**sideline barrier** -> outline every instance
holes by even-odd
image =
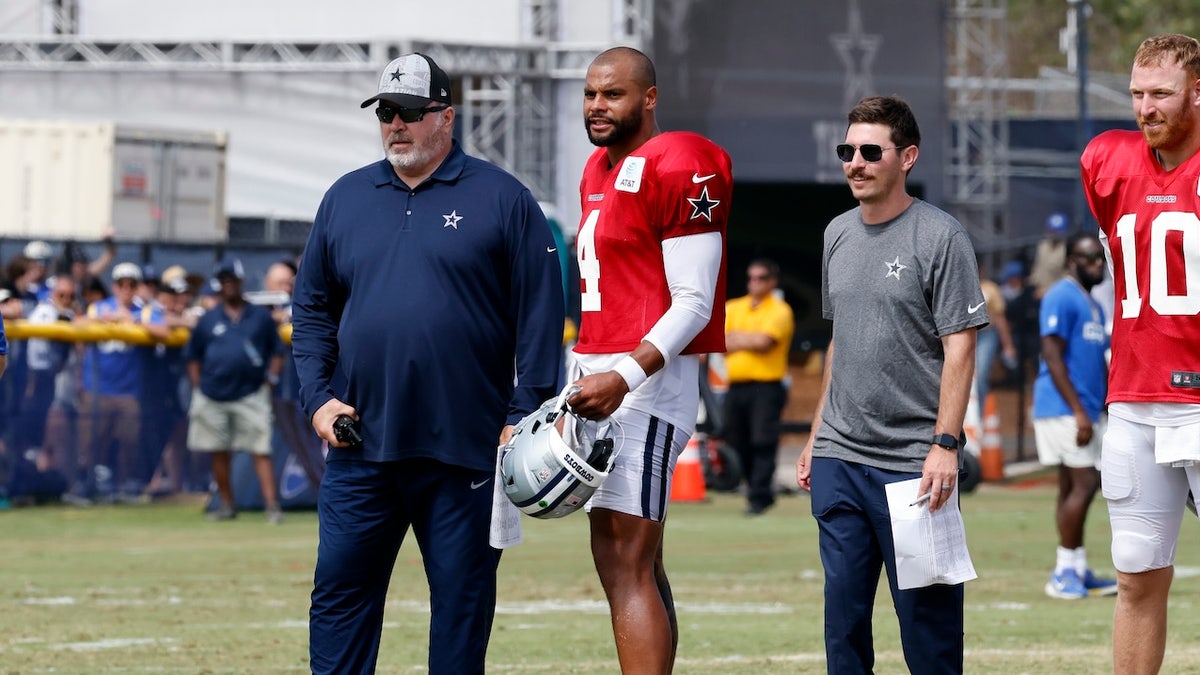
[[[190,337],[189,329],[181,327],[173,328],[167,338],[161,340],[153,337],[143,325],[127,323],[113,323],[97,321],[33,323],[23,319],[4,320],[4,328],[7,340],[23,340],[34,338],[71,342],[99,342],[116,340],[139,346],[151,346],[162,344],[168,347],[183,347]],[[286,345],[291,343],[292,324],[284,324],[278,327],[280,336]]]

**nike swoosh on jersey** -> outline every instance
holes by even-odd
[[[968,314],[974,314],[982,307],[986,304],[986,302],[982,302],[974,306],[968,305]]]
[[[697,173],[694,173],[691,179],[694,184],[699,184],[707,181],[711,179],[716,176],[716,173],[705,176],[701,176]]]
[[[551,253],[556,251],[558,249],[555,247],[547,247],[546,251]]]
[[[477,483],[472,481],[470,484],[470,489],[474,490],[479,488],[488,483],[491,479],[490,478],[484,480]]]

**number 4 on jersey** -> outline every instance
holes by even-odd
[[[601,210],[595,209],[590,212],[580,229],[576,240],[578,262],[581,284],[581,312],[601,311],[601,295],[599,287],[601,271],[595,247],[595,230]]]

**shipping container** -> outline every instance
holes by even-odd
[[[123,127],[109,122],[92,123],[0,120],[0,237],[97,240],[111,227],[117,239],[194,242],[218,242],[227,240],[227,216],[225,212],[225,172],[227,136],[223,131],[195,131]]]

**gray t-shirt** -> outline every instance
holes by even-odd
[[[825,230],[822,275],[823,316],[833,322],[834,350],[831,377],[821,423],[814,442],[813,456],[841,459],[887,470],[919,472],[929,451],[938,411],[943,358],[942,336],[987,325],[989,320],[979,280],[973,247],[963,226],[950,215],[920,200],[916,201],[894,220],[878,225],[864,225],[859,207],[836,217]]]

